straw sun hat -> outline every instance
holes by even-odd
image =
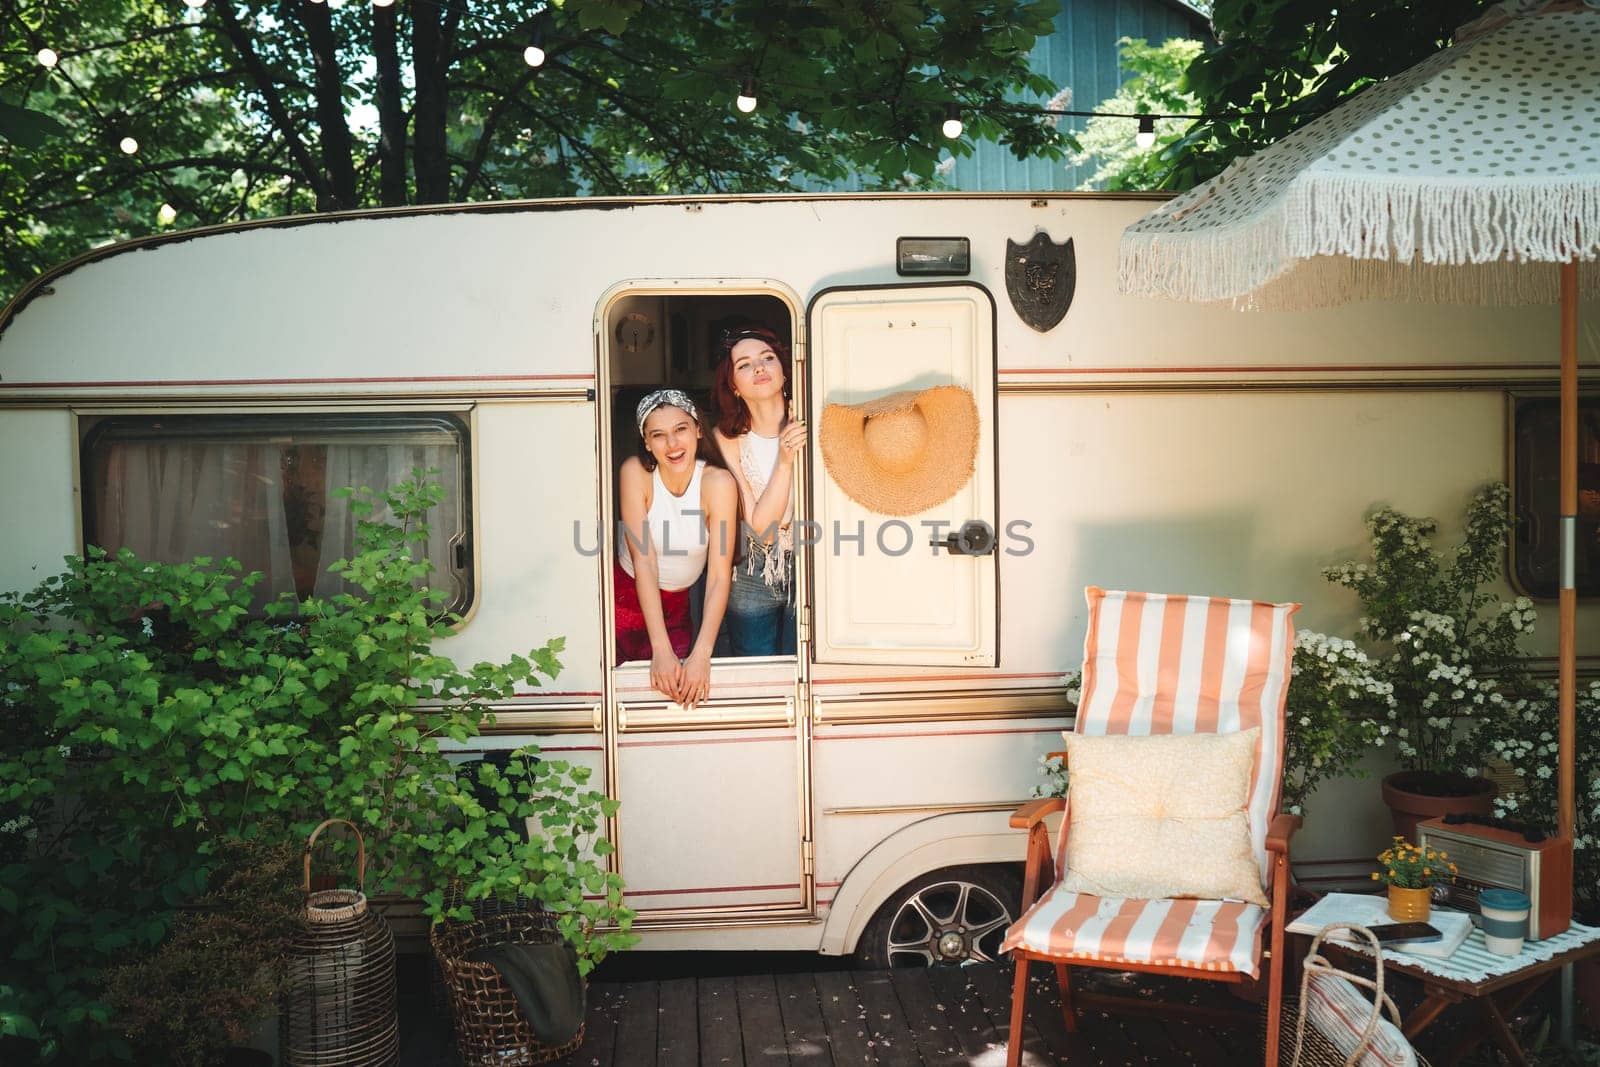
[[[859,404],[830,404],[822,410],[819,437],[823,460],[829,474],[850,499],[877,513],[900,516],[916,514],[951,499],[969,480],[974,470],[979,440],[979,414],[971,392],[959,386],[945,385],[918,391],[903,391]]]

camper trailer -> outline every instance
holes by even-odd
[[[1072,720],[1069,684],[1083,654],[1086,585],[1303,602],[1299,626],[1351,635],[1359,608],[1319,568],[1364,555],[1363,515],[1376,501],[1452,522],[1480,483],[1508,479],[1532,509],[1553,493],[1555,317],[1547,310],[1362,304],[1317,312],[1261,313],[1127,298],[1116,287],[1119,234],[1159,201],[1147,196],[925,194],[526,202],[298,217],[177,234],[97,250],[37,280],[0,316],[0,587],[27,589],[89,543],[170,555],[235,554],[278,589],[325,591],[339,539],[302,536],[308,505],[328,530],[344,520],[328,490],[437,467],[447,491],[428,551],[462,621],[442,649],[459,660],[500,659],[561,635],[564,669],[554,684],[503,703],[482,746],[532,743],[592,767],[621,810],[608,828],[645,948],[804,949],[899,964],[989,957],[1016,907],[1024,839],[1006,824]],[[748,318],[769,322],[791,346],[794,413],[813,429],[796,467],[796,655],[714,660],[708,701],[686,709],[651,689],[648,663],[617,661],[611,613],[620,463],[637,452],[636,401],[663,384],[703,397],[714,375],[718,330]],[[953,383],[969,393],[979,413],[974,469],[952,497],[913,516],[885,516],[857,502],[829,472],[816,429],[827,406]],[[1295,842],[1298,860],[1368,856],[1385,823],[1373,784],[1333,784]],[[1551,578],[1554,528],[1529,511],[1507,570],[1507,593]],[[1593,604],[1580,608],[1579,634],[1597,632]],[[1540,638],[1554,648],[1553,606]]]

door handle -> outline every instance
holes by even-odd
[[[975,557],[993,554],[998,546],[994,527],[982,520],[967,520],[960,528],[941,539],[932,539],[929,545],[935,549],[943,548],[952,555]]]

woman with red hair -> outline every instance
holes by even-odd
[[[789,418],[789,349],[772,327],[754,322],[724,331],[712,394],[717,413],[714,440],[737,484],[742,518],[741,533],[742,562],[736,566],[727,608],[727,631],[734,656],[793,655],[796,650],[793,592],[794,556],[792,485],[794,459],[807,444],[806,425]]]

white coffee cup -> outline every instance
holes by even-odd
[[[1525,893],[1506,889],[1486,889],[1479,894],[1478,901],[1486,946],[1490,952],[1505,956],[1515,956],[1521,952],[1528,930],[1531,901]]]

